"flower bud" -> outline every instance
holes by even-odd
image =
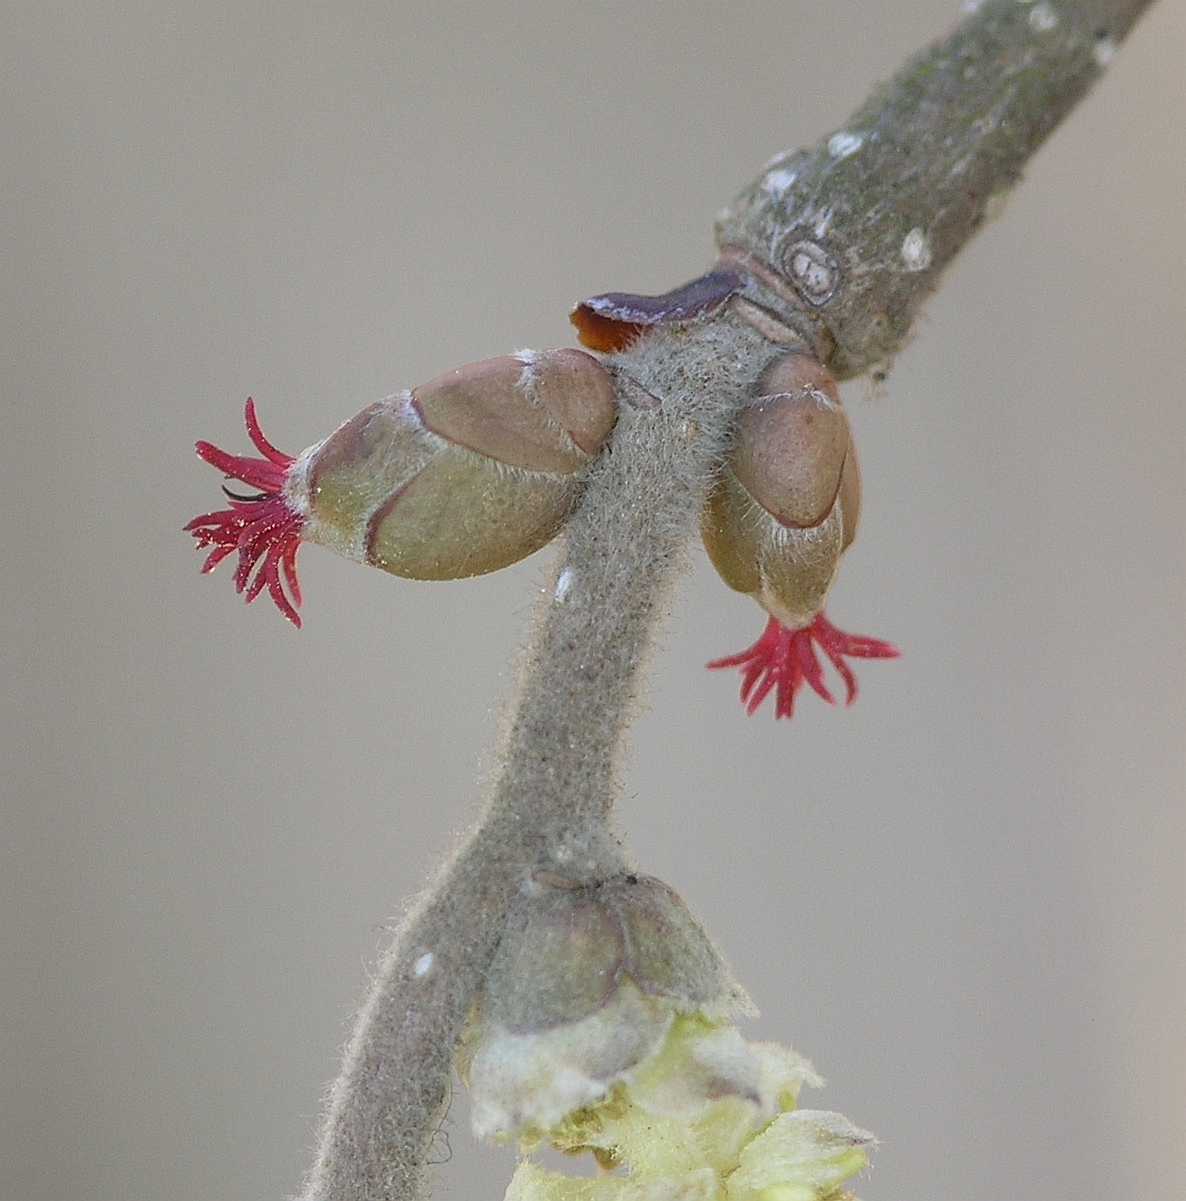
[[[491,967],[478,1011],[459,1058],[463,1075],[472,1093],[474,1131],[480,1138],[551,1127],[575,1110],[604,1098],[610,1089],[660,1050],[677,1013],[698,1013],[717,1017],[747,1008],[750,1004],[677,894],[656,879],[630,875],[585,888],[537,884],[515,906]]]
[[[707,504],[701,529],[707,549],[724,580],[735,589],[749,594],[786,625],[796,627],[809,623],[822,607],[843,550],[855,532],[855,521],[846,522],[841,481],[851,449],[851,435],[833,380],[813,359],[797,354],[777,359],[761,377],[754,401],[741,413],[732,450]]]
[[[706,504],[701,527],[705,546],[722,579],[731,587],[753,597],[771,616],[765,635],[745,653],[709,663],[709,667],[743,667],[742,699],[752,714],[771,690],[777,688],[776,717],[792,715],[795,695],[806,681],[826,701],[832,702],[814,646],[822,648],[847,685],[849,702],[856,697],[856,681],[843,656],[890,657],[898,652],[885,643],[846,635],[828,623],[822,611],[842,554],[854,539],[860,507],[860,476],[851,434],[834,379],[817,360],[797,352],[774,360],[759,379],[754,399],[740,415],[733,446]]]
[[[248,434],[261,458],[236,456],[202,440],[195,449],[205,461],[257,491],[251,496],[228,491],[231,507],[198,516],[186,526],[200,549],[209,549],[203,572],[237,552],[236,587],[250,602],[266,588],[280,611],[299,628],[301,597],[295,562],[301,542],[316,541],[348,557],[412,579],[449,579],[480,574],[510,564],[540,548],[556,534],[580,492],[582,473],[602,448],[617,418],[613,378],[595,358],[574,348],[497,357],[454,370],[417,389],[368,406],[325,439],[296,457],[278,451],[262,434],[251,399],[244,412]]]
[[[510,564],[540,548],[556,534],[579,493],[579,475],[609,436],[616,414],[612,379],[594,358],[574,349],[497,357],[454,370],[418,388],[368,407],[302,458],[302,471],[293,474],[293,498],[308,505],[307,538],[398,575],[419,579],[450,579],[485,573]]]

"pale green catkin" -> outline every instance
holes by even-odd
[[[638,680],[738,407],[769,358],[782,351],[725,308],[705,321],[652,334],[610,361],[619,378],[620,418],[609,447],[591,470],[586,491],[568,526],[555,596],[544,605],[527,659],[486,817],[405,922],[380,968],[333,1087],[304,1201],[417,1201],[425,1192],[425,1165],[446,1104],[455,1045],[497,945],[511,901],[533,871],[545,870],[585,884],[621,872],[625,856],[609,825],[625,729],[637,706]],[[780,268],[797,240],[818,243],[819,262],[836,277],[811,276],[806,291],[833,292],[817,308],[794,299],[794,290],[750,282],[745,292],[823,348],[837,373],[857,374],[897,352],[938,273],[982,223],[990,199],[1014,184],[1029,156],[1090,85],[1149,0],[1067,0],[1039,5],[987,0],[950,37],[918,54],[840,129],[811,151],[776,163],[721,216],[718,236],[766,265]]]

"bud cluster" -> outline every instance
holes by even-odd
[[[262,459],[234,456],[204,441],[196,445],[201,458],[258,491],[252,496],[228,491],[230,508],[199,516],[186,527],[209,553],[203,571],[237,553],[236,587],[250,602],[266,588],[278,608],[298,627],[301,596],[295,561],[302,542],[317,542],[348,558],[417,581],[475,576],[512,564],[544,546],[559,532],[580,496],[588,470],[602,452],[618,418],[614,378],[600,361],[580,349],[559,349],[496,357],[462,367],[367,407],[296,458],[278,451],[264,437],[248,400],[246,428]],[[831,703],[817,651],[822,651],[846,684],[849,703],[857,690],[847,657],[891,657],[897,653],[888,643],[846,634],[829,623],[822,610],[842,555],[855,536],[860,507],[860,475],[851,433],[833,377],[807,353],[786,353],[768,364],[739,416],[734,440],[700,515],[703,540],[712,561],[728,586],[750,596],[770,614],[765,634],[747,651],[708,664],[742,669],[741,697],[751,713],[774,691],[776,717],[792,716],[796,696],[805,684]],[[689,318],[727,302],[738,278],[718,271],[660,298],[607,294],[577,307],[582,337],[591,342],[594,317],[623,338],[651,325]]]

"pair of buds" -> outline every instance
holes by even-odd
[[[410,579],[441,580],[479,575],[509,565],[541,548],[559,532],[581,493],[586,471],[602,450],[618,418],[613,378],[600,361],[578,349],[561,349],[496,357],[466,366],[369,406],[296,458],[279,451],[263,437],[250,399],[246,411],[247,432],[262,458],[237,457],[203,441],[195,449],[206,462],[258,491],[248,496],[226,490],[231,507],[197,517],[185,528],[209,551],[203,572],[237,553],[236,588],[250,601],[267,590],[280,611],[298,627],[301,598],[296,563],[300,543],[317,542],[346,557]],[[805,681],[830,702],[813,645],[823,648],[855,697],[855,682],[843,655],[878,656],[895,653],[886,644],[842,635],[823,618],[822,607],[841,555],[855,533],[860,484],[851,438],[833,380],[815,360],[794,354],[776,360],[760,379],[753,402],[742,414],[734,444],[702,517],[705,544],[726,584],[753,597],[771,615],[766,634],[747,653],[711,664],[744,668],[742,696],[752,713],[771,690],[777,689],[776,716],[791,716],[795,694]]]

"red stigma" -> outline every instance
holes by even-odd
[[[818,645],[846,684],[846,704],[852,704],[858,694],[857,679],[844,658],[896,658],[901,653],[890,643],[871,638],[848,634],[834,627],[821,612],[810,625],[792,630],[771,616],[762,637],[744,652],[707,663],[709,669],[737,667],[743,670],[740,699],[752,716],[770,692],[776,690],[775,718],[792,718],[796,696],[806,682],[828,704],[836,703],[824,682],[822,666],[816,652]]]
[[[203,440],[195,443],[198,456],[230,477],[258,490],[259,496],[241,497],[229,492],[231,507],[196,517],[183,528],[194,536],[198,548],[214,547],[200,568],[203,573],[211,572],[221,561],[237,551],[239,559],[234,577],[235,587],[249,604],[266,588],[281,613],[299,629],[302,623],[296,610],[302,602],[296,564],[304,518],[281,493],[295,458],[274,448],[262,434],[251,398],[247,399],[244,417],[249,438],[263,458],[235,456]]]

